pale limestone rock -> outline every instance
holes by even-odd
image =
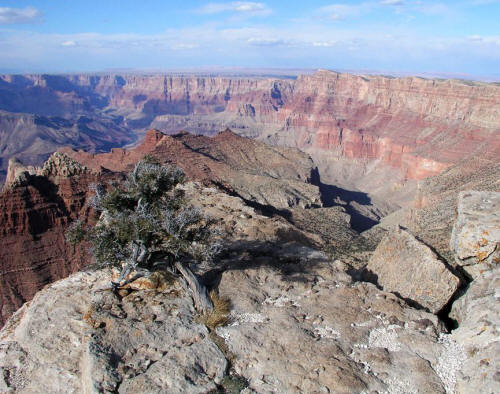
[[[500,192],[468,191],[460,193],[458,199],[458,211],[457,218],[452,233],[450,241],[450,249],[454,254],[456,263],[461,266],[473,277],[479,276],[482,272],[496,266],[500,263]]]
[[[373,280],[385,290],[393,292],[422,306],[434,313],[439,312],[448,302],[459,287],[460,280],[447,267],[430,248],[417,239],[409,232],[401,228],[397,228],[385,236],[379,244],[368,264],[367,268]]]
[[[34,175],[41,171],[39,167],[30,166],[26,166],[20,161],[15,157],[9,159],[8,163],[7,174],[4,186],[6,188],[13,184],[18,178],[25,178],[30,175]]]
[[[453,331],[450,337],[463,348],[464,356],[463,364],[457,376],[457,393],[492,393],[500,392],[500,267],[491,271],[487,271],[473,281],[463,296],[453,304],[451,316],[458,321],[459,327]]]
[[[167,392],[178,393],[182,392],[203,393],[215,388],[225,374],[227,361],[215,344],[208,337],[208,330],[202,325],[196,323],[191,299],[183,295],[182,289],[174,284],[170,292],[151,290],[134,291],[121,300],[109,291],[98,291],[108,286],[112,274],[108,271],[98,271],[93,273],[81,272],[51,285],[38,293],[32,301],[21,308],[7,323],[0,333],[0,391],[23,393],[97,393],[108,392],[131,393]]]
[[[264,256],[254,260],[254,266],[239,270],[230,270],[223,273],[219,286],[220,295],[230,298],[232,323],[216,330],[235,357],[234,366],[236,372],[248,379],[251,392],[266,393],[330,392],[337,393],[386,392],[390,393],[445,392],[445,386],[433,369],[437,364],[442,347],[438,342],[439,335],[445,330],[435,315],[407,307],[396,295],[378,290],[373,284],[354,282],[346,272],[348,267],[340,261],[330,262],[310,251],[309,257],[304,248],[300,262],[285,264],[281,269],[273,268],[273,262]]]

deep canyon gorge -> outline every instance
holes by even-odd
[[[58,146],[68,145],[87,150],[103,151],[132,142],[134,133],[153,128],[169,133],[183,131],[212,135],[228,127],[236,133],[265,141],[272,144],[296,147],[310,154],[317,163],[324,176],[348,186],[376,189],[377,185],[369,182],[382,181],[377,176],[380,171],[394,171],[392,179],[396,181],[418,180],[437,174],[451,165],[470,157],[497,158],[499,153],[498,117],[500,113],[500,85],[454,80],[429,80],[415,77],[399,78],[342,74],[319,69],[315,74],[291,79],[147,75],[33,75],[0,77],[0,120],[3,132],[0,142],[1,168],[5,176],[9,156],[30,157],[40,163]]]
[[[218,219],[228,237],[221,269],[199,273],[208,285],[231,298],[235,323],[216,331],[232,348],[223,355],[195,321],[187,299],[180,288],[144,301],[144,312],[126,299],[145,289],[133,289],[119,304],[128,313],[114,311],[117,301],[105,294],[97,297],[107,309],[95,311],[102,333],[79,342],[75,320],[65,321],[63,337],[78,344],[68,360],[50,360],[56,370],[82,359],[82,378],[57,376],[58,382],[81,391],[100,384],[128,390],[155,390],[163,384],[144,386],[136,376],[154,375],[154,368],[134,366],[134,373],[113,369],[112,356],[91,353],[107,346],[123,346],[110,328],[124,324],[127,339],[137,321],[169,319],[179,332],[196,332],[196,337],[182,339],[194,345],[189,354],[205,373],[168,382],[175,387],[215,388],[228,371],[227,361],[257,392],[314,391],[337,385],[340,391],[415,392],[419,391],[451,393],[457,380],[462,393],[477,385],[476,364],[481,363],[490,388],[500,379],[495,362],[495,336],[498,302],[492,292],[498,281],[500,254],[499,205],[500,177],[500,85],[496,83],[351,74],[320,70],[313,74],[281,78],[122,74],[0,75],[0,182],[4,183],[0,199],[0,325],[22,307],[5,326],[4,338],[38,349],[23,327],[35,327],[43,337],[50,322],[35,312],[45,304],[75,317],[97,298],[93,292],[106,274],[85,270],[51,286],[46,285],[86,268],[90,259],[87,246],[74,247],[65,240],[64,231],[75,218],[89,224],[97,218],[89,201],[95,184],[123,177],[145,155],[182,168],[191,182],[186,189],[196,203]],[[169,353],[155,342],[157,348],[145,350],[149,362],[170,365]],[[281,369],[286,357],[279,346],[292,346],[288,341],[301,344],[291,357],[293,373]],[[18,372],[26,381],[42,372],[29,361]],[[169,296],[182,312],[157,310]],[[273,365],[255,346],[260,340],[277,361]],[[463,374],[445,369],[456,361],[454,357],[463,358]],[[158,335],[176,336],[160,331],[141,330],[151,344]],[[97,368],[104,377],[98,384],[85,368]],[[26,360],[34,356],[16,348],[8,351]],[[469,342],[480,323],[486,335]],[[455,350],[453,340],[467,347],[467,356]],[[140,355],[116,352],[129,363]],[[15,368],[0,356],[0,368]],[[494,305],[492,319],[484,317],[489,305]],[[266,378],[266,367],[282,379]],[[406,248],[410,251],[400,259],[393,257]],[[284,326],[291,335],[277,338]],[[424,283],[425,289],[413,288],[413,282]],[[212,354],[214,365],[206,361],[204,354]],[[323,360],[321,369],[314,362],[314,356]],[[49,341],[54,350],[62,345]],[[41,378],[50,390],[50,380]]]

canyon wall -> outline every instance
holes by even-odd
[[[133,132],[109,117],[92,114],[91,116],[83,115],[78,115],[72,118],[64,118],[57,116],[49,116],[21,113],[6,112],[0,110],[0,185],[5,177],[9,158],[15,158],[21,160],[24,164],[35,165],[40,165],[55,151],[62,146],[73,146],[93,152],[107,151],[113,147],[125,145],[135,141],[136,137]]]
[[[272,144],[294,146],[306,151],[316,160],[325,179],[356,188],[376,189],[383,186],[388,174],[398,188],[408,180],[419,180],[436,174],[464,158],[477,156],[500,157],[500,85],[454,80],[429,80],[415,77],[399,78],[351,75],[320,70],[311,76],[299,76],[296,80],[152,75],[46,75],[0,76],[0,109],[16,112],[30,112],[50,116],[73,117],[77,115],[110,116],[129,130],[140,131],[152,126],[171,133],[181,130],[205,134],[213,134],[228,127],[240,134],[260,139]],[[115,140],[116,147],[124,142]]]
[[[410,224],[435,231],[422,237],[432,241],[438,232],[444,256],[449,225],[441,232],[443,220],[434,214],[434,193],[438,200],[454,201],[454,194],[442,199],[429,176],[443,173],[443,178],[457,183],[454,192],[469,182],[458,176],[480,158],[482,164],[479,173],[490,173],[487,190],[498,190],[497,175],[500,153],[500,86],[495,84],[340,74],[322,70],[311,76],[301,76],[295,80],[149,75],[80,75],[50,76],[46,75],[0,76],[0,157],[0,170],[5,170],[10,157],[17,156],[33,165],[40,165],[50,152],[65,144],[91,152],[63,149],[64,155],[85,168],[71,178],[72,170],[59,170],[59,165],[30,170],[33,175],[28,175],[12,160],[10,185],[0,195],[0,236],[1,321],[45,284],[80,268],[87,259],[65,243],[62,234],[66,224],[78,216],[89,214],[85,205],[89,185],[97,179],[128,169],[147,152],[159,155],[164,162],[183,166],[190,177],[240,196],[249,203],[283,209],[293,206],[310,207],[321,205],[316,164],[324,183],[370,192],[372,197],[397,203],[414,201],[417,180],[427,179],[419,189],[417,204],[427,209],[409,213],[415,217],[423,211],[426,219],[412,220]],[[104,150],[129,144],[152,124],[173,135],[168,137],[156,132],[147,133],[143,144],[133,150],[114,148],[111,152],[96,155],[92,151]],[[297,147],[314,158],[288,148],[271,146],[239,137],[227,130],[212,138],[177,133],[181,129],[201,134],[215,134],[226,127],[269,144]],[[446,204],[446,223],[450,223],[454,206]],[[477,179],[476,171],[467,178]],[[394,209],[390,206],[379,217]]]
[[[47,284],[66,276],[88,264],[88,258],[84,247],[74,247],[65,242],[63,230],[75,217],[89,218],[89,210],[85,203],[90,184],[96,181],[98,175],[61,155],[55,154],[48,160],[43,168],[38,168],[39,175],[30,175],[28,171],[20,172],[15,180],[0,193],[0,250],[0,324],[4,323],[7,318],[25,302],[31,299],[37,291]],[[29,171],[36,170],[30,167]]]

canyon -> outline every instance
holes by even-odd
[[[12,113],[33,113],[47,117],[63,117],[77,123],[78,117],[83,115],[95,121],[104,119],[115,128],[126,128],[130,134],[142,134],[146,129],[155,128],[167,133],[176,133],[182,130],[198,134],[212,135],[228,127],[236,133],[273,144],[296,147],[310,154],[319,167],[322,176],[332,184],[386,197],[404,186],[433,175],[464,159],[479,156],[495,161],[500,153],[500,137],[498,119],[500,112],[500,88],[499,84],[452,80],[431,80],[415,77],[399,78],[345,74],[320,69],[314,75],[299,76],[295,79],[272,79],[263,78],[149,75],[48,75],[0,76],[0,109],[7,111],[0,115],[0,119]],[[52,147],[65,145],[97,151],[111,148],[110,139],[116,148],[131,142],[125,138],[126,133],[110,133],[106,135],[108,143],[90,145],[79,135],[68,136],[65,140],[53,141]],[[9,156],[40,150],[36,144],[7,149],[14,144],[3,137],[0,143],[1,169],[5,172]],[[392,183],[387,186],[388,173]],[[26,140],[20,133],[18,139]]]
[[[0,75],[0,175],[6,183],[0,202],[3,213],[0,226],[6,247],[2,252],[2,321],[44,285],[82,267],[86,257],[65,245],[61,230],[76,217],[89,217],[87,202],[91,184],[128,170],[145,154],[159,156],[162,162],[181,166],[190,178],[222,189],[271,214],[280,214],[300,227],[315,232],[342,249],[357,240],[356,232],[343,225],[331,234],[331,222],[337,220],[361,232],[375,226],[368,233],[372,250],[385,232],[396,224],[403,224],[450,259],[448,240],[458,193],[464,189],[498,191],[500,144],[500,85],[454,80],[430,80],[414,77],[398,78],[344,74],[319,69],[315,74],[285,79],[232,77],[141,75]],[[60,154],[41,166],[51,153],[59,148]],[[162,131],[144,132],[152,126]],[[134,150],[119,148],[136,145]],[[21,174],[21,181],[11,185]]]
[[[312,75],[284,78],[142,75],[6,75],[0,76],[0,206],[0,325],[0,390],[30,391],[39,384],[49,391],[64,384],[76,390],[127,392],[189,387],[189,391],[220,390],[226,379],[241,381],[255,391],[318,391],[340,386],[344,391],[431,392],[468,392],[479,385],[490,392],[498,386],[498,303],[491,290],[498,281],[500,177],[500,86],[495,83],[345,74],[320,69]],[[217,220],[224,235],[224,252],[215,269],[196,272],[207,286],[231,300],[230,324],[213,329],[201,325],[180,282],[137,284],[123,296],[98,290],[110,272],[92,267],[88,245],[72,246],[65,240],[64,231],[76,218],[88,224],[99,220],[90,203],[96,184],[124,178],[144,156],[182,168],[190,182],[184,188],[191,201]],[[124,352],[125,343],[134,342],[137,321],[141,323],[141,336],[132,352]],[[66,358],[53,358],[57,352],[68,353],[60,335],[77,349]],[[182,373],[158,375],[158,368],[175,365]],[[50,373],[65,372],[45,379],[39,364],[50,365]],[[56,337],[52,333],[51,318],[60,322]],[[485,334],[470,343],[480,324]],[[171,338],[168,346],[155,340],[159,335]],[[38,346],[45,340],[51,350],[46,355]],[[291,371],[280,367],[285,361],[293,364]],[[29,327],[36,327],[37,336],[30,334]]]

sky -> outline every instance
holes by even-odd
[[[411,73],[448,73],[478,76],[500,75],[500,0],[458,0],[454,1],[398,0],[327,1],[313,0],[237,1],[161,0],[22,0],[0,1],[0,73],[46,72],[51,73],[139,69],[152,70],[215,68],[322,68],[338,70],[374,70]]]

